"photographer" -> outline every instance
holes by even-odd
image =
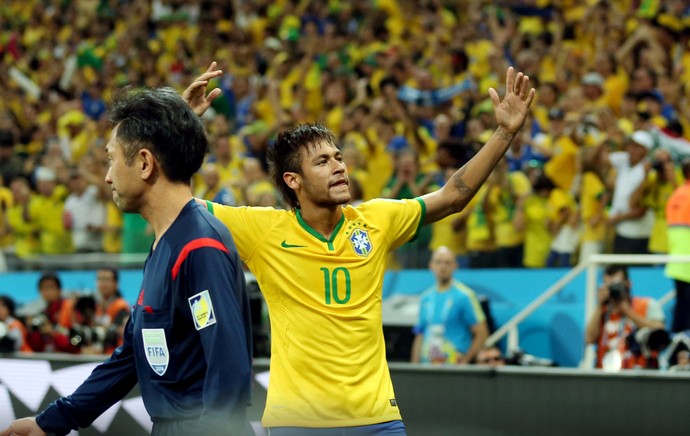
[[[638,356],[632,350],[635,346],[634,339],[635,331],[644,328],[652,330],[661,330],[665,328],[663,311],[660,304],[652,298],[631,296],[631,282],[629,278],[627,266],[622,265],[609,265],[604,272],[603,281],[598,293],[598,305],[588,323],[585,334],[587,344],[597,344],[597,354],[596,367],[608,370],[615,370],[632,368],[647,367],[647,356]]]
[[[118,342],[118,330],[116,326],[109,327],[100,323],[97,315],[98,309],[96,299],[91,295],[82,295],[75,298],[72,326],[66,332],[69,339],[70,345],[75,348],[74,352],[81,354],[100,354],[107,350],[113,351],[117,346]]]
[[[0,298],[0,352],[16,352],[14,351],[30,352],[31,350],[27,343],[26,338],[27,333],[24,324],[14,317],[15,302],[9,296],[1,295]]]

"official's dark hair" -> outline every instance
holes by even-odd
[[[43,283],[47,281],[53,281],[59,289],[62,289],[62,286],[60,278],[55,273],[48,271],[49,272],[44,272],[39,279],[38,284],[39,289]]]
[[[118,125],[117,139],[122,144],[126,163],[130,164],[140,149],[147,148],[160,163],[165,176],[170,180],[176,182],[190,183],[192,175],[200,168],[209,144],[201,120],[173,88],[128,88],[117,94],[109,111],[109,120],[114,125]]]
[[[299,206],[296,194],[283,180],[283,175],[286,171],[301,174],[302,150],[306,151],[308,146],[314,147],[323,142],[338,147],[337,141],[332,132],[322,125],[316,124],[304,124],[280,133],[274,144],[268,148],[267,158],[269,165],[269,175],[276,187],[281,193],[286,204],[291,208],[295,208]]]
[[[618,264],[611,264],[606,267],[603,274],[610,276],[615,274],[619,272],[622,272],[624,277],[626,281],[630,279],[629,278],[628,269],[626,265]]]

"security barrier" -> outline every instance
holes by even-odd
[[[495,368],[475,366],[453,367],[433,367],[393,362],[390,366],[397,398],[409,435],[605,435],[673,435],[688,434],[690,422],[687,406],[690,396],[690,374],[652,371],[631,371],[612,374],[599,371],[563,368],[507,367]],[[33,415],[59,396],[72,392],[90,372],[97,363],[92,357],[59,355],[7,356],[0,357],[0,428],[16,417]],[[148,434],[150,423],[136,388],[125,399],[106,412],[90,428],[78,431],[80,435],[121,435],[136,436]],[[254,403],[248,411],[258,434],[264,433],[258,423],[264,407],[266,393],[263,382],[269,363],[267,359],[256,359],[254,371],[257,381],[254,385]]]

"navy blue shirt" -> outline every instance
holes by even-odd
[[[124,397],[138,381],[145,406],[154,424],[188,419],[197,421],[195,429],[201,434],[238,434],[238,426],[246,425],[245,411],[251,400],[251,326],[248,296],[242,266],[230,233],[223,224],[192,200],[187,204],[147,258],[140,293],[125,331],[124,344],[116,350],[108,360],[98,366],[82,385],[71,395],[55,401],[36,419],[43,431],[64,434],[78,427],[86,427],[113,404]]]

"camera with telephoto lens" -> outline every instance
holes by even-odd
[[[76,347],[96,345],[102,344],[105,338],[105,331],[101,326],[96,326],[74,325],[69,332],[69,339],[71,344]]]
[[[623,282],[619,281],[617,282],[613,282],[608,285],[609,295],[611,302],[619,303],[623,300],[624,296],[627,296],[629,291],[627,285]]]
[[[558,364],[554,361],[550,359],[542,358],[526,353],[520,349],[515,349],[509,353],[505,360],[507,365],[523,366],[538,367],[558,367]]]
[[[42,332],[46,325],[50,324],[50,321],[46,315],[42,313],[39,313],[31,318],[28,325],[29,331],[33,333],[38,332]]]
[[[11,352],[15,351],[15,339],[11,337],[10,338],[8,325],[4,322],[0,321],[0,353]]]

